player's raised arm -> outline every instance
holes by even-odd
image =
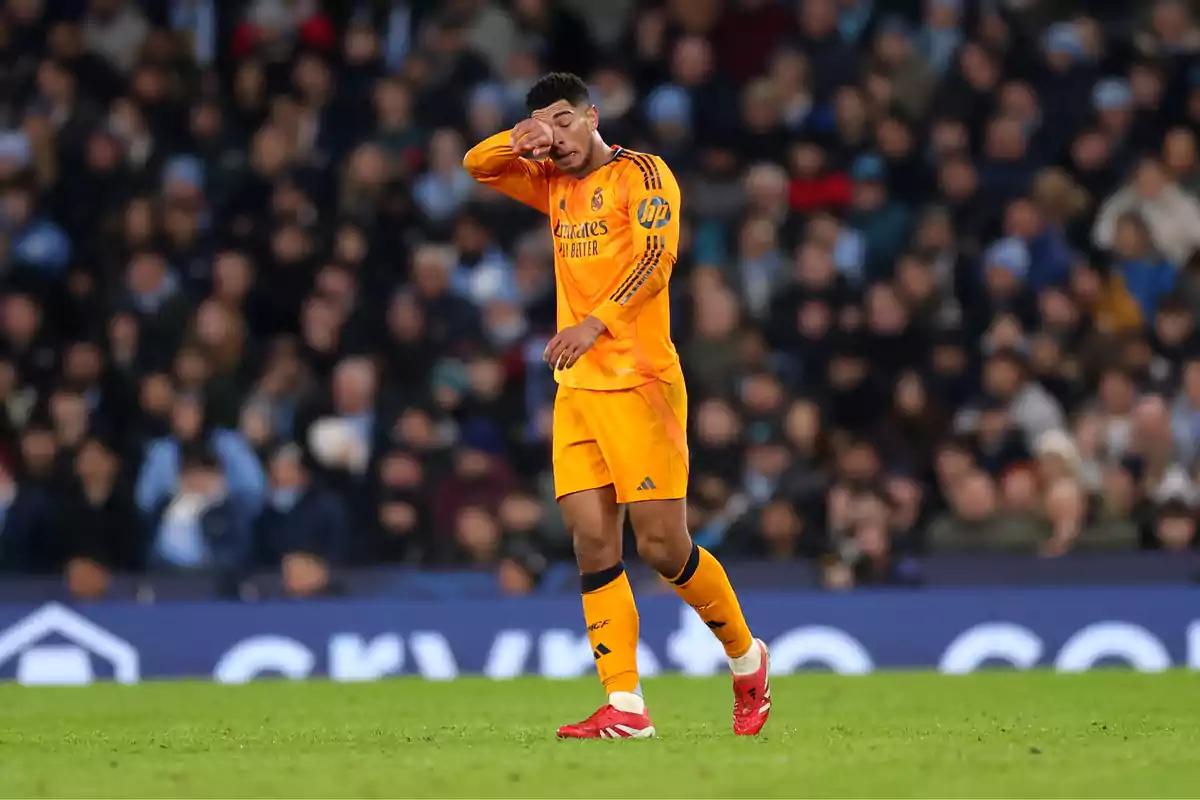
[[[468,151],[463,162],[464,168],[476,180],[543,213],[549,213],[549,186],[546,162],[527,157],[544,156],[553,140],[553,133],[533,126],[534,120],[526,120],[508,131],[502,131],[482,141]],[[541,142],[548,135],[549,143]]]
[[[680,234],[680,190],[674,177],[664,162],[656,156],[639,154],[626,155],[638,168],[629,171],[628,208],[631,234],[634,238],[634,258],[614,290],[591,314],[613,332],[632,321],[645,303],[666,288],[677,257]]]

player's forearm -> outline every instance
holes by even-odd
[[[464,157],[463,166],[470,175],[479,181],[504,174],[520,158],[511,146],[511,131],[504,130],[480,142],[469,150]]]
[[[674,255],[658,251],[648,251],[625,277],[614,292],[592,312],[591,316],[600,321],[611,332],[631,323],[647,303],[667,287],[674,261]]]

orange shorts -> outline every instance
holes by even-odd
[[[619,504],[644,500],[685,498],[688,492],[689,456],[686,436],[687,398],[685,383],[681,379],[671,384],[658,379],[631,389],[593,390],[559,386],[555,401],[553,419],[553,465],[556,497],[613,484]]]

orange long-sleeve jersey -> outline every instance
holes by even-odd
[[[518,157],[510,147],[510,132],[504,131],[484,140],[467,153],[463,164],[473,178],[548,215],[554,239],[558,330],[577,324],[589,315],[601,320],[608,330],[572,368],[555,372],[558,383],[575,388],[606,390],[631,388],[658,378],[672,383],[681,377],[678,355],[670,336],[668,281],[677,258],[679,239],[680,190],[672,173],[660,157],[614,148],[612,160],[583,178],[575,178],[558,170],[550,160],[534,161]]]

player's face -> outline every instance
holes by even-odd
[[[593,106],[573,106],[565,100],[560,100],[551,105],[533,112],[532,116],[550,123],[554,131],[555,140],[549,156],[559,168],[568,174],[585,169],[588,163],[592,141],[592,134],[596,131],[597,113]]]

